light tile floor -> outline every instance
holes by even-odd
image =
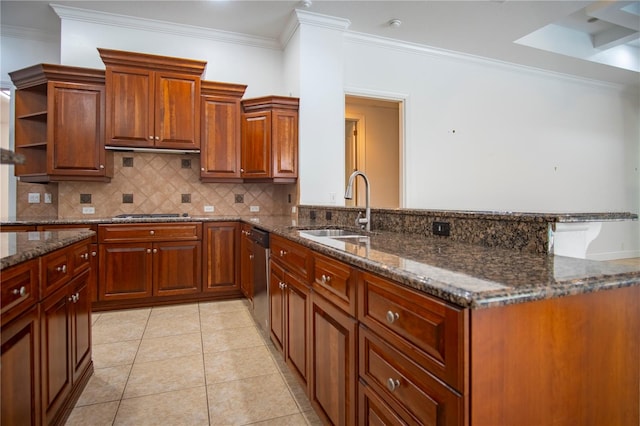
[[[99,313],[93,313],[93,358],[95,371],[67,421],[66,425],[248,425],[321,425],[302,388],[291,374],[273,345],[257,329],[244,300],[232,300]]]

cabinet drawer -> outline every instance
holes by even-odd
[[[401,351],[408,354],[419,364],[423,366],[458,391],[464,392],[464,364],[468,326],[467,311],[451,306],[440,300],[410,289],[372,274],[364,272],[360,274],[358,289],[358,318],[361,323],[377,333]]]
[[[89,268],[90,266],[91,250],[89,244],[86,244],[75,247],[72,252],[73,260],[73,274],[76,275]]]
[[[337,260],[315,253],[314,254],[314,265],[313,286],[314,290],[321,294],[346,312],[355,317],[356,315],[356,284],[355,271],[349,266]]]
[[[100,243],[123,242],[156,241],[170,240],[173,241],[194,241],[201,240],[202,225],[198,223],[147,223],[143,224],[118,224],[100,225],[98,228],[98,238]]]
[[[312,261],[313,261],[311,253],[307,248],[295,243],[277,236],[273,235],[270,242],[271,246],[271,258],[276,260],[285,266],[291,272],[296,274],[306,282],[309,282],[311,277]]]
[[[41,258],[41,297],[45,298],[67,282],[72,277],[73,271],[73,252],[77,246],[73,246],[55,251]]]
[[[399,352],[367,329],[361,327],[359,337],[359,369],[362,379],[391,406],[406,423],[410,423],[434,425],[461,425],[463,421],[463,398],[406,356]]]
[[[38,260],[34,259],[20,264],[2,271],[2,283],[0,296],[1,316],[3,326],[11,320],[16,317],[31,306],[38,302]]]

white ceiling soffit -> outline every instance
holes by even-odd
[[[516,43],[555,53],[616,67],[640,73],[640,1],[612,1],[602,0],[593,3],[586,7],[560,20],[545,26],[517,40]]]

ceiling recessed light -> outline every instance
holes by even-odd
[[[402,25],[402,21],[398,19],[391,19],[389,22],[389,26],[395,28],[397,28],[401,26]]]

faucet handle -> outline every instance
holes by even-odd
[[[358,212],[357,218],[356,218],[355,222],[356,226],[358,226],[362,229],[364,229],[366,224],[368,222],[366,217],[362,217],[362,212]]]

